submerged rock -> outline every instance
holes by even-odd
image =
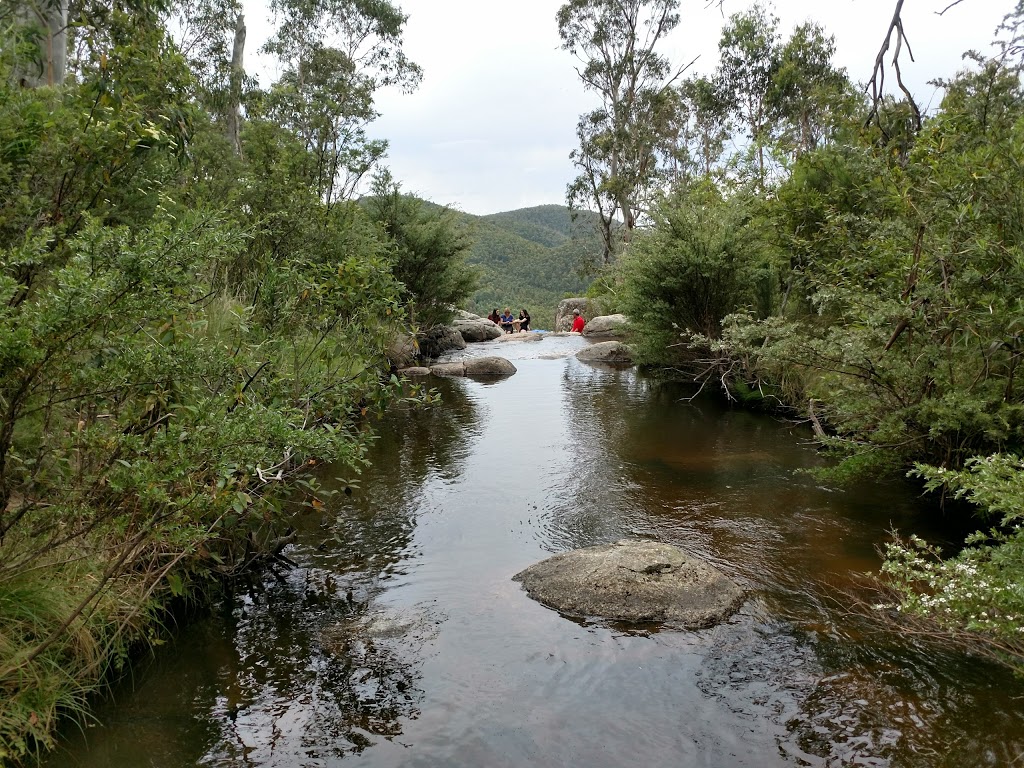
[[[618,341],[607,341],[593,344],[580,350],[575,356],[581,361],[602,363],[618,365],[632,365],[633,361],[632,352],[629,347]]]
[[[527,568],[514,576],[534,600],[566,614],[581,617],[595,617],[628,622],[661,622],[692,629],[708,627],[723,621],[737,609],[743,601],[744,593],[740,587],[712,566],[687,555],[674,546],[651,541],[623,540],[612,544],[596,546],[556,555]]]

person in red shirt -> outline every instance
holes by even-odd
[[[585,324],[585,320],[581,315],[579,309],[573,310],[574,318],[573,323],[570,331],[579,333],[583,331]]]

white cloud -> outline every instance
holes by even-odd
[[[405,189],[473,213],[483,214],[564,200],[565,187],[575,175],[568,154],[576,145],[575,127],[579,114],[594,107],[594,97],[584,91],[574,70],[575,60],[559,47],[555,16],[560,0],[488,0],[398,0],[409,17],[405,37],[405,52],[424,69],[423,83],[415,93],[382,92],[377,103],[382,116],[372,127],[373,136],[390,140],[388,164]],[[1012,0],[967,0],[940,17],[936,14],[949,0],[919,0],[904,7],[904,17],[916,64],[904,57],[903,72],[918,100],[927,105],[936,98],[928,79],[951,76],[962,67],[961,54],[967,48],[985,49],[1003,15],[1011,9]],[[855,82],[868,79],[896,0],[777,0],[775,7],[784,37],[797,24],[809,19],[820,22],[837,40],[837,60]],[[714,68],[723,16],[705,0],[681,0],[682,21],[663,51],[679,66],[699,56],[693,70],[707,72]],[[261,0],[246,0],[251,42],[264,39],[270,28],[261,22]],[[750,0],[724,0],[727,14],[749,8]]]

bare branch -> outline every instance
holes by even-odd
[[[904,42],[911,60],[914,61],[912,50],[904,30],[901,14],[904,0],[897,0],[895,10],[874,63],[872,75],[864,89],[871,94],[872,105],[865,124],[878,119],[879,104],[884,94],[885,64],[885,57],[890,47],[894,34],[896,39],[895,49],[891,63],[896,74],[897,84],[911,107],[914,115],[916,129],[920,131],[922,119],[920,110],[903,80],[899,62],[899,58]],[[963,0],[956,0],[949,8]]]
[[[954,7],[961,4],[965,0],[955,0],[940,11],[936,12],[936,15],[941,16]]]

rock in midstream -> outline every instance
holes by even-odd
[[[620,365],[633,365],[633,355],[630,348],[618,341],[613,341],[594,343],[580,350],[576,355],[577,359],[584,362],[593,362]]]
[[[580,617],[595,617],[628,622],[660,622],[692,629],[708,627],[723,621],[743,604],[744,592],[738,585],[710,565],[687,555],[672,545],[649,541],[623,540],[612,544],[590,547],[556,555],[527,568],[514,576],[532,598],[565,614]]]
[[[438,376],[474,376],[489,377],[510,376],[518,371],[514,365],[506,359],[496,356],[469,358],[459,361],[440,363],[430,366],[430,372]]]

